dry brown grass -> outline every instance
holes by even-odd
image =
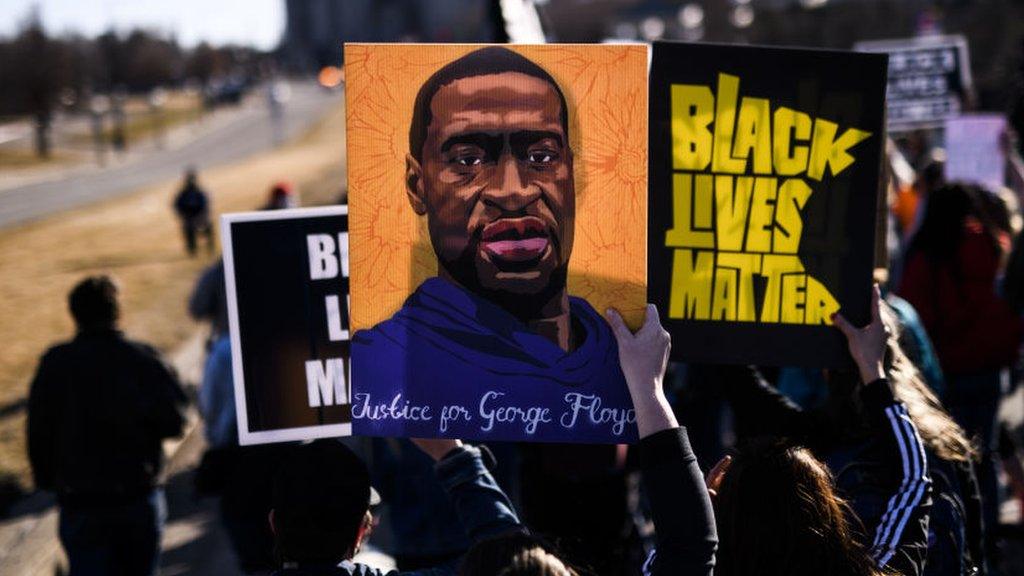
[[[168,95],[167,101],[163,106],[158,118],[154,116],[144,97],[130,98],[124,109],[127,117],[125,136],[131,146],[138,141],[155,135],[159,131],[168,131],[181,124],[199,120],[203,114],[202,100],[199,94],[190,94],[179,91]],[[71,141],[77,144],[91,144],[94,137],[90,131],[73,135]],[[114,128],[109,121],[104,123],[103,138],[109,142],[114,134]]]
[[[167,352],[183,341],[198,327],[186,314],[186,300],[197,274],[213,260],[209,257],[188,259],[170,204],[180,182],[170,181],[142,189],[136,193],[0,232],[0,336],[0,412],[24,399],[38,358],[52,343],[72,337],[73,327],[65,305],[66,294],[76,281],[88,274],[111,273],[120,280],[123,297],[123,326],[131,337],[150,342]],[[264,200],[271,183],[284,179],[297,185],[303,205],[334,203],[344,186],[344,110],[341,104],[308,133],[286,147],[231,165],[206,171],[200,175],[202,185],[210,192],[216,213],[256,209]],[[14,474],[27,486],[27,465],[24,440],[25,412],[21,410],[0,418],[0,474]]]
[[[31,169],[43,167],[51,167],[80,162],[85,156],[79,153],[67,151],[54,151],[46,158],[39,157],[34,149],[8,146],[0,147],[0,165],[4,171]]]

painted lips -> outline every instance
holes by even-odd
[[[536,217],[525,217],[510,219],[500,219],[485,226],[481,235],[481,246],[491,257],[501,260],[512,262],[524,262],[540,258],[546,250],[550,242],[544,223]]]

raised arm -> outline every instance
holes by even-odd
[[[886,380],[883,361],[890,336],[880,317],[880,294],[876,285],[873,295],[871,323],[862,328],[856,328],[838,313],[833,322],[846,336],[851,354],[857,365],[863,387],[860,391],[865,413],[877,438],[877,450],[871,452],[878,466],[898,478],[880,516],[860,518],[873,535],[870,552],[878,567],[905,576],[922,574],[927,553],[931,482],[923,443],[904,405],[896,400],[890,383]],[[850,495],[855,507],[858,499],[855,493]]]
[[[446,439],[411,439],[414,444],[435,460],[437,476],[455,505],[456,511],[473,544],[521,528],[520,522],[512,504],[495,480],[485,464],[481,447],[465,446],[460,440]],[[440,566],[411,572],[403,572],[403,576],[454,576],[460,558]],[[387,576],[396,576],[398,572],[390,572]]]
[[[656,532],[656,548],[644,565],[643,574],[656,576],[695,575],[712,575],[717,538],[711,501],[685,429],[679,426],[663,392],[663,380],[671,343],[669,334],[660,325],[657,309],[652,305],[648,305],[645,323],[635,335],[630,332],[617,312],[609,309],[608,320],[617,338],[620,362],[636,412],[640,438],[639,448],[641,471],[650,501]]]

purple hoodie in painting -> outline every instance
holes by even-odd
[[[619,361],[616,341],[606,321],[583,298],[569,297],[573,324],[582,336],[576,349],[567,352],[547,339],[530,331],[525,324],[497,305],[443,279],[431,277],[418,288],[392,318],[354,335],[352,351],[353,419],[355,434],[378,436],[447,437],[480,440],[524,440],[554,442],[631,443],[637,440],[635,416]]]

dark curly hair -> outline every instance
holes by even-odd
[[[416,96],[409,135],[409,152],[418,161],[422,161],[422,152],[428,128],[432,120],[431,104],[436,93],[443,87],[459,79],[505,73],[518,73],[537,78],[551,84],[558,96],[560,103],[560,120],[564,133],[568,138],[568,109],[565,96],[554,78],[541,67],[518,53],[500,46],[492,46],[473,51],[443,66],[424,82]]]

